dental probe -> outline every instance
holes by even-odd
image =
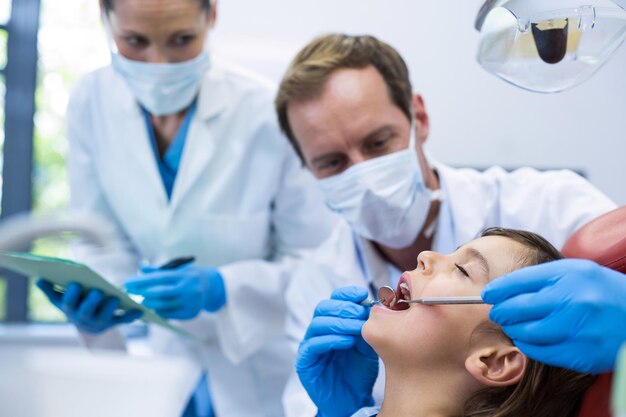
[[[480,296],[465,296],[463,297],[433,297],[417,299],[409,300],[398,300],[398,303],[416,303],[428,305],[433,305],[466,304],[484,304],[484,302]]]

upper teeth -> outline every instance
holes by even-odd
[[[406,299],[410,299],[410,291],[407,283],[403,282],[400,285],[400,289],[402,298]]]

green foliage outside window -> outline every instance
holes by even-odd
[[[35,99],[37,111],[35,118],[34,157],[35,161],[33,176],[34,183],[33,210],[34,215],[44,215],[64,212],[67,208],[69,196],[69,187],[66,165],[67,143],[65,129],[65,111],[72,87],[81,76],[106,63],[108,57],[105,39],[99,23],[98,1],[92,0],[74,0],[70,1],[42,0],[41,21],[39,36],[39,53],[38,86]],[[33,279],[28,302],[30,320],[36,321],[63,321],[63,315],[50,304],[42,293],[34,287]],[[64,236],[56,238],[39,239],[32,247],[33,252],[43,255],[61,257],[70,257],[69,245],[72,240]],[[0,280],[0,319],[4,311],[4,292],[2,282]],[[6,48],[6,40],[0,37],[0,62],[5,54],[2,48]]]

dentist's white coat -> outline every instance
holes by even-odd
[[[477,237],[485,228],[498,226],[532,231],[540,234],[558,248],[562,247],[568,238],[579,228],[593,219],[616,208],[615,204],[583,178],[568,170],[540,172],[527,167],[509,173],[496,166],[482,173],[471,169],[455,169],[439,163],[433,163],[441,183],[442,199],[432,250],[442,253],[451,253],[459,246]],[[399,271],[394,271],[370,242],[355,236],[345,222],[335,230],[332,237],[316,251],[314,257],[309,258],[294,275],[287,292],[288,311],[287,329],[292,348],[295,352],[311,320],[315,307],[319,301],[329,298],[333,289],[353,285],[368,288],[368,279],[359,261],[356,238],[362,250],[363,259],[376,287],[393,284],[398,278]],[[294,370],[283,398],[287,417],[310,416],[316,415],[316,408],[300,383]],[[384,369],[381,368],[374,390],[374,396],[380,406],[384,385]]]
[[[202,313],[197,319],[177,323],[207,341],[203,344],[190,342],[162,329],[151,328],[153,345],[158,352],[189,355],[208,371],[217,415],[221,417],[282,416],[280,396],[293,362],[293,355],[286,347],[284,335],[284,291],[301,250],[316,246],[328,236],[336,221],[323,205],[310,176],[302,167],[286,138],[280,134],[273,108],[273,87],[249,74],[218,64],[205,75],[199,95],[196,116],[191,124],[172,196],[168,201],[150,144],[141,112],[125,83],[109,66],[86,76],[75,88],[68,110],[69,159],[71,187],[71,208],[98,213],[114,224],[120,238],[118,250],[105,253],[83,246],[76,256],[118,284],[128,275],[136,273],[139,261],[146,260],[155,265],[180,256],[195,256],[197,264],[218,267],[224,278],[228,304],[216,314]]]

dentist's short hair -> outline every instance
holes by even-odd
[[[397,51],[386,43],[372,36],[352,36],[344,34],[328,34],[315,39],[303,48],[292,61],[281,82],[275,101],[275,106],[281,128],[288,138],[298,154],[304,160],[291,127],[288,122],[287,109],[290,102],[313,99],[320,94],[331,75],[336,71],[342,69],[362,69],[372,66],[380,73],[386,84],[391,98],[395,105],[405,114],[408,119],[412,121],[412,88],[406,63]]]

